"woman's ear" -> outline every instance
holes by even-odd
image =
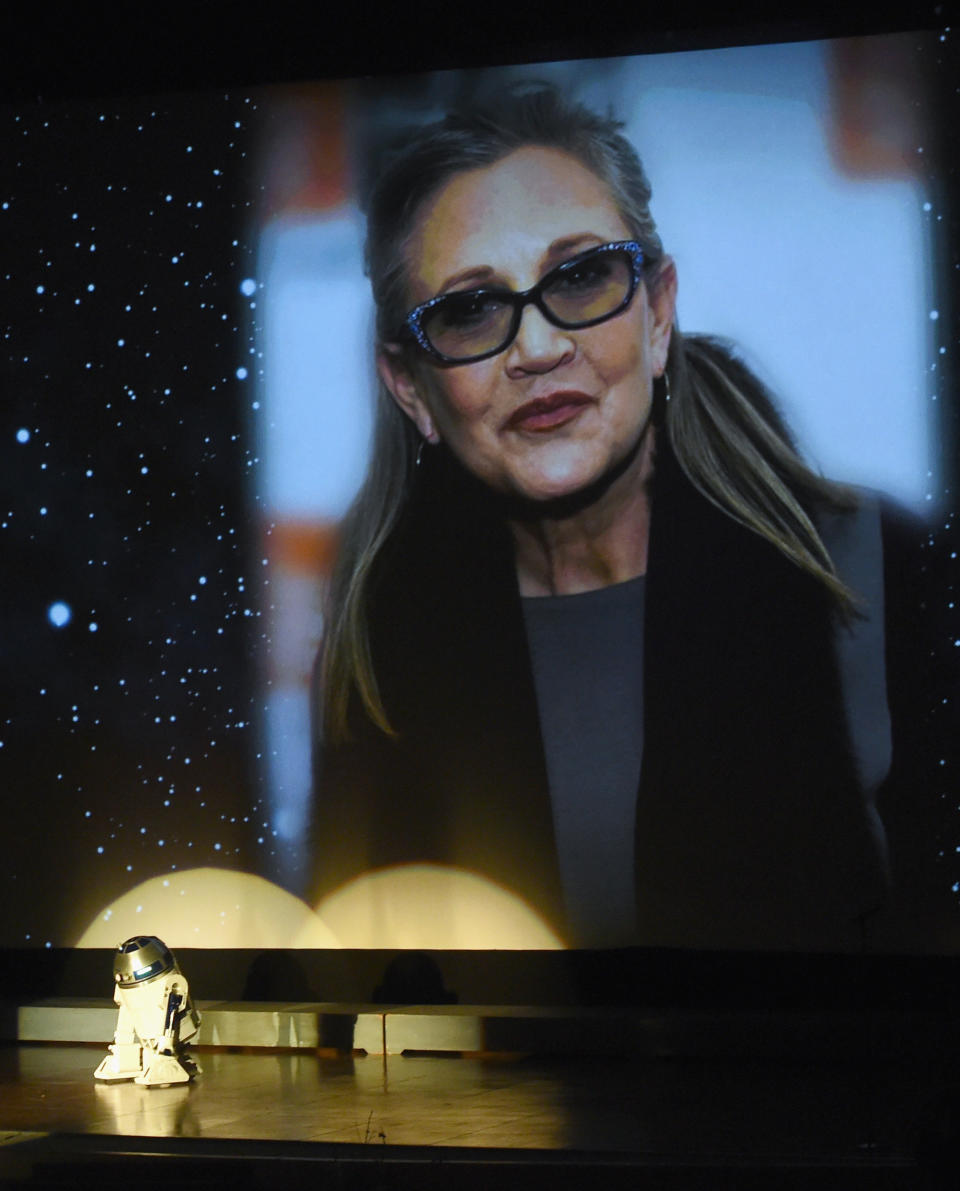
[[[392,343],[379,346],[377,353],[377,367],[380,378],[404,413],[415,423],[423,438],[434,445],[440,441],[430,410],[421,396],[417,383],[407,362],[402,348]]]
[[[677,288],[678,283],[676,265],[671,257],[665,256],[660,263],[656,273],[647,283],[648,304],[650,312],[650,325],[649,346],[653,375],[658,376],[662,375],[666,365],[672,330],[675,320]]]

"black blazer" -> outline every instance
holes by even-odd
[[[835,617],[824,589],[763,540],[720,512],[688,483],[668,448],[659,444],[652,494],[652,528],[646,593],[644,750],[635,829],[638,945],[849,950],[863,947],[866,927],[889,899],[889,837],[871,794],[860,783],[850,744],[835,652]],[[451,864],[479,874],[518,895],[563,937],[565,924],[538,713],[510,540],[489,498],[440,448],[430,453],[404,517],[378,563],[371,610],[372,657],[395,739],[374,728],[357,704],[351,709],[351,742],[316,751],[313,843],[314,901],[363,872],[409,862]],[[906,581],[916,532],[898,533],[891,521],[885,529],[889,587],[887,620],[906,617],[917,597]],[[922,744],[896,727],[890,784],[901,783]],[[907,719],[916,695],[898,676],[891,708]],[[912,646],[902,642],[887,661],[916,671]]]

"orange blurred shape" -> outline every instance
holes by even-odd
[[[346,103],[342,84],[331,82],[288,89],[271,103],[271,109],[263,131],[261,176],[264,180],[265,199],[262,214],[265,222],[279,216],[311,215],[332,210],[346,201],[349,190]]]
[[[307,576],[321,576],[330,574],[335,557],[338,541],[338,528],[336,522],[290,519],[273,521],[266,527],[263,537],[270,566],[293,574]]]
[[[913,36],[902,35],[841,39],[831,43],[830,78],[832,101],[832,154],[839,169],[849,176],[883,178],[913,176],[929,167],[936,145],[932,142],[936,131],[929,121],[928,84],[922,72],[922,59]]]

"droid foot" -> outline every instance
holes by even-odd
[[[133,1079],[139,1076],[142,1070],[142,1050],[139,1045],[123,1044],[111,1044],[108,1048],[110,1052],[101,1062],[94,1073],[94,1078],[108,1082],[116,1082]]]
[[[192,1077],[191,1072],[173,1055],[156,1053],[149,1056],[142,1074],[138,1074],[134,1082],[146,1086],[168,1086],[172,1084],[188,1082]]]

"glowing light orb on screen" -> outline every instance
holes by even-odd
[[[47,618],[54,627],[59,628],[66,626],[71,620],[73,615],[72,610],[68,604],[62,601],[57,601],[50,605],[47,611]]]
[[[82,948],[114,948],[120,940],[142,933],[158,934],[169,947],[234,948],[337,948],[342,946],[332,931],[306,903],[264,878],[246,873],[206,867],[156,876],[136,886],[104,907],[84,930],[75,946]]]
[[[566,944],[521,898],[491,881],[466,870],[436,865],[406,865],[373,871],[344,884],[321,902],[316,912],[347,948],[362,948],[524,950],[563,950]]]

